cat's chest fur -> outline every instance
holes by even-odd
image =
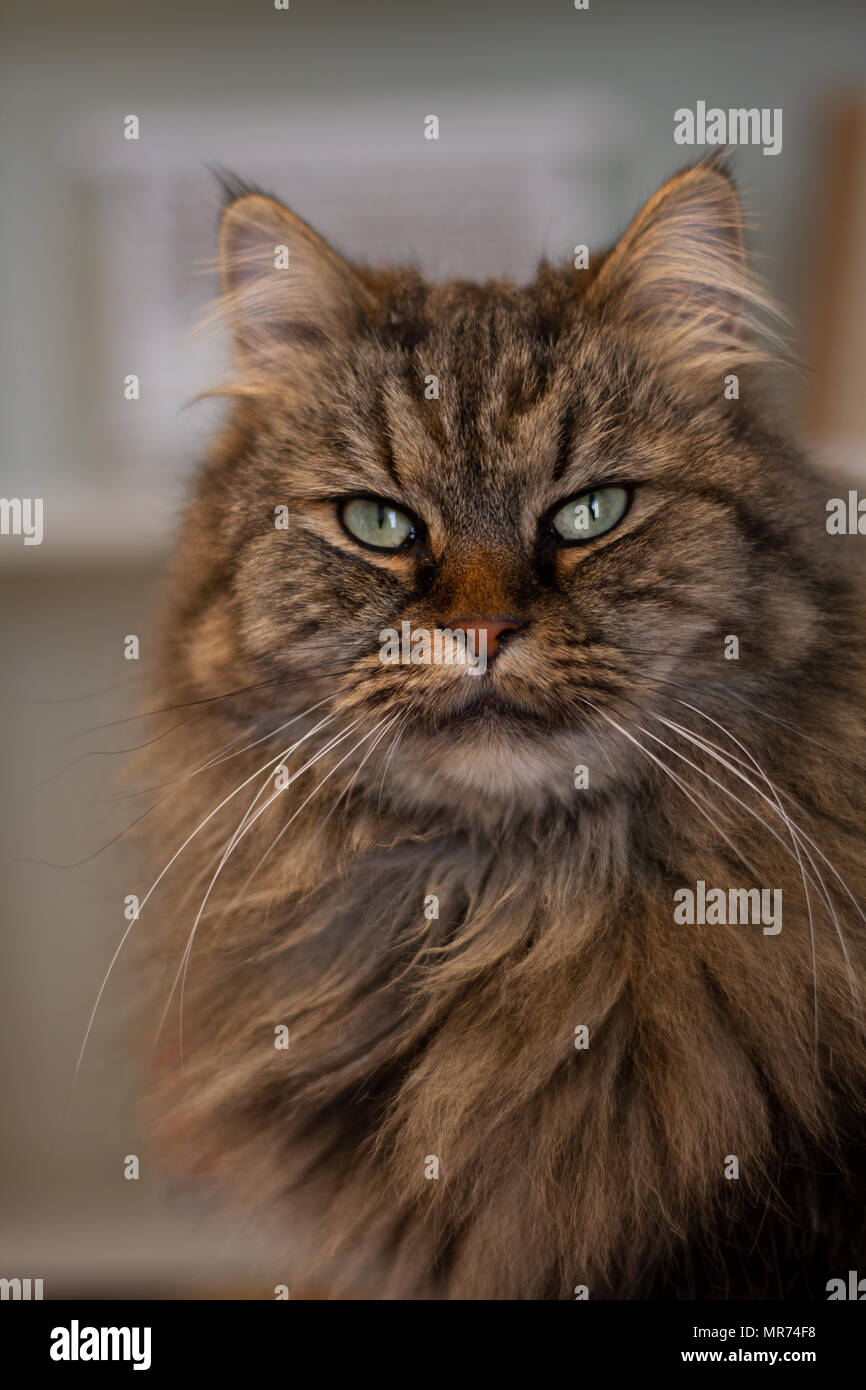
[[[677,922],[675,894],[702,876],[709,883],[750,885],[705,833],[666,838],[661,805],[656,835],[625,801],[582,819],[553,816],[547,825],[488,836],[442,827],[416,832],[366,811],[328,835],[315,816],[306,822],[267,891],[255,892],[194,962],[187,991],[187,1096],[210,1143],[230,1142],[234,1181],[247,1153],[261,1196],[320,1207],[328,1242],[354,1241],[362,1269],[395,1240],[400,1253],[386,1284],[396,1296],[429,1286],[430,1269],[440,1269],[450,1296],[567,1296],[572,1283],[620,1293],[637,1282],[642,1264],[662,1258],[674,1231],[730,1218],[767,1195],[767,1157],[781,1140],[799,1153],[832,1122],[824,1087],[831,1074],[844,1091],[857,1075],[849,1037],[856,1009],[837,942],[820,940],[815,958],[800,878],[778,844],[761,858],[762,872],[785,885],[784,930],[770,938],[759,923]],[[491,1264],[489,1252],[505,1237],[536,1255]],[[817,1044],[813,1032],[813,969],[823,997]]]

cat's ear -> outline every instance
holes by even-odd
[[[748,269],[744,237],[744,218],[737,190],[722,164],[710,161],[691,168],[670,179],[648,202],[607,257],[586,295],[586,307],[602,310],[606,322],[622,323],[641,336],[665,362],[686,366],[691,370],[719,370],[727,365],[768,358],[766,342],[775,336],[768,325],[778,311]]]
[[[220,228],[219,263],[222,300],[221,317],[231,325],[240,361],[260,370],[281,359],[293,345],[322,345],[351,333],[372,303],[371,295],[351,267],[308,225],[274,199],[254,192],[236,198],[224,211]]]

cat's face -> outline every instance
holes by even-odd
[[[638,774],[644,755],[632,742],[651,708],[699,670],[707,696],[730,680],[728,636],[762,633],[760,660],[775,668],[786,663],[775,620],[782,608],[806,641],[812,616],[807,596],[782,564],[768,583],[759,557],[769,535],[782,545],[797,519],[778,496],[768,520],[768,463],[725,379],[748,354],[739,329],[748,296],[732,188],[723,174],[703,167],[674,180],[646,209],[598,273],[544,270],[530,289],[452,284],[432,289],[412,274],[357,276],[292,215],[259,197],[243,198],[225,214],[223,253],[242,366],[242,424],[209,483],[225,602],[205,605],[191,636],[200,643],[199,668],[236,685],[239,660],[247,683],[301,680],[309,702],[341,690],[341,710],[370,756],[358,778],[377,786],[399,734],[399,791],[415,800],[458,801],[465,793],[533,802],[569,797],[585,766],[596,789]],[[268,686],[268,709],[279,709],[279,685]],[[272,267],[287,246],[288,269]]]

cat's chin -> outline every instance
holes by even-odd
[[[593,745],[584,731],[550,730],[530,722],[522,729],[515,720],[490,721],[479,724],[467,723],[433,734],[420,730],[405,736],[386,773],[386,789],[390,800],[404,811],[410,807],[463,809],[483,803],[508,811],[537,811],[555,803],[575,806],[592,791],[609,790],[618,776],[615,761],[598,760],[598,741]]]

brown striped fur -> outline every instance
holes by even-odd
[[[149,1111],[174,1162],[259,1206],[284,1237],[287,1268],[372,1297],[569,1298],[578,1284],[595,1296],[823,1295],[825,1281],[866,1260],[861,1228],[864,1044],[863,676],[857,542],[825,533],[826,483],[762,417],[757,363],[768,354],[767,301],[747,273],[738,198],[724,168],[702,164],[665,184],[610,255],[585,272],[542,265],[532,286],[428,284],[416,272],[352,270],[293,215],[262,195],[238,193],[223,217],[223,307],[239,348],[227,427],[195,485],[164,604],[157,703],[190,711],[182,732],[152,745],[148,767],[176,785],[154,814],[153,873],[244,778],[250,783],[204,825],[143,910],[139,930],[155,973],[157,1018],[220,854],[269,774],[265,762],[331,715],[285,762],[291,775],[357,719],[355,730],[275,798],[226,860],[197,928],[183,994],[183,1067],[171,1042],[150,1088]],[[478,687],[460,668],[380,664],[380,629],[441,624],[456,613],[508,615],[521,625],[483,679],[491,700],[472,711]],[[673,891],[696,884],[783,888],[783,931],[674,924]],[[389,497],[425,521],[424,543],[393,556],[361,550],[338,525],[333,498],[358,493]],[[558,550],[542,522],[558,502],[608,480],[633,486],[633,504],[618,528],[585,546]],[[278,738],[237,751],[325,698]],[[724,399],[724,375],[740,374],[740,400]],[[273,270],[274,246],[290,247],[290,270]],[[724,660],[726,635],[739,635],[740,661]],[[575,766],[590,768],[590,788],[574,790]],[[178,990],[162,1036],[176,1037]],[[740,1180],[724,1178],[726,1156],[739,1157]],[[289,1049],[274,1049],[276,1026],[289,1026]],[[589,1028],[589,1049],[574,1049],[579,1024]],[[289,506],[289,529],[273,525],[280,504]],[[798,840],[778,804],[812,840]]]

